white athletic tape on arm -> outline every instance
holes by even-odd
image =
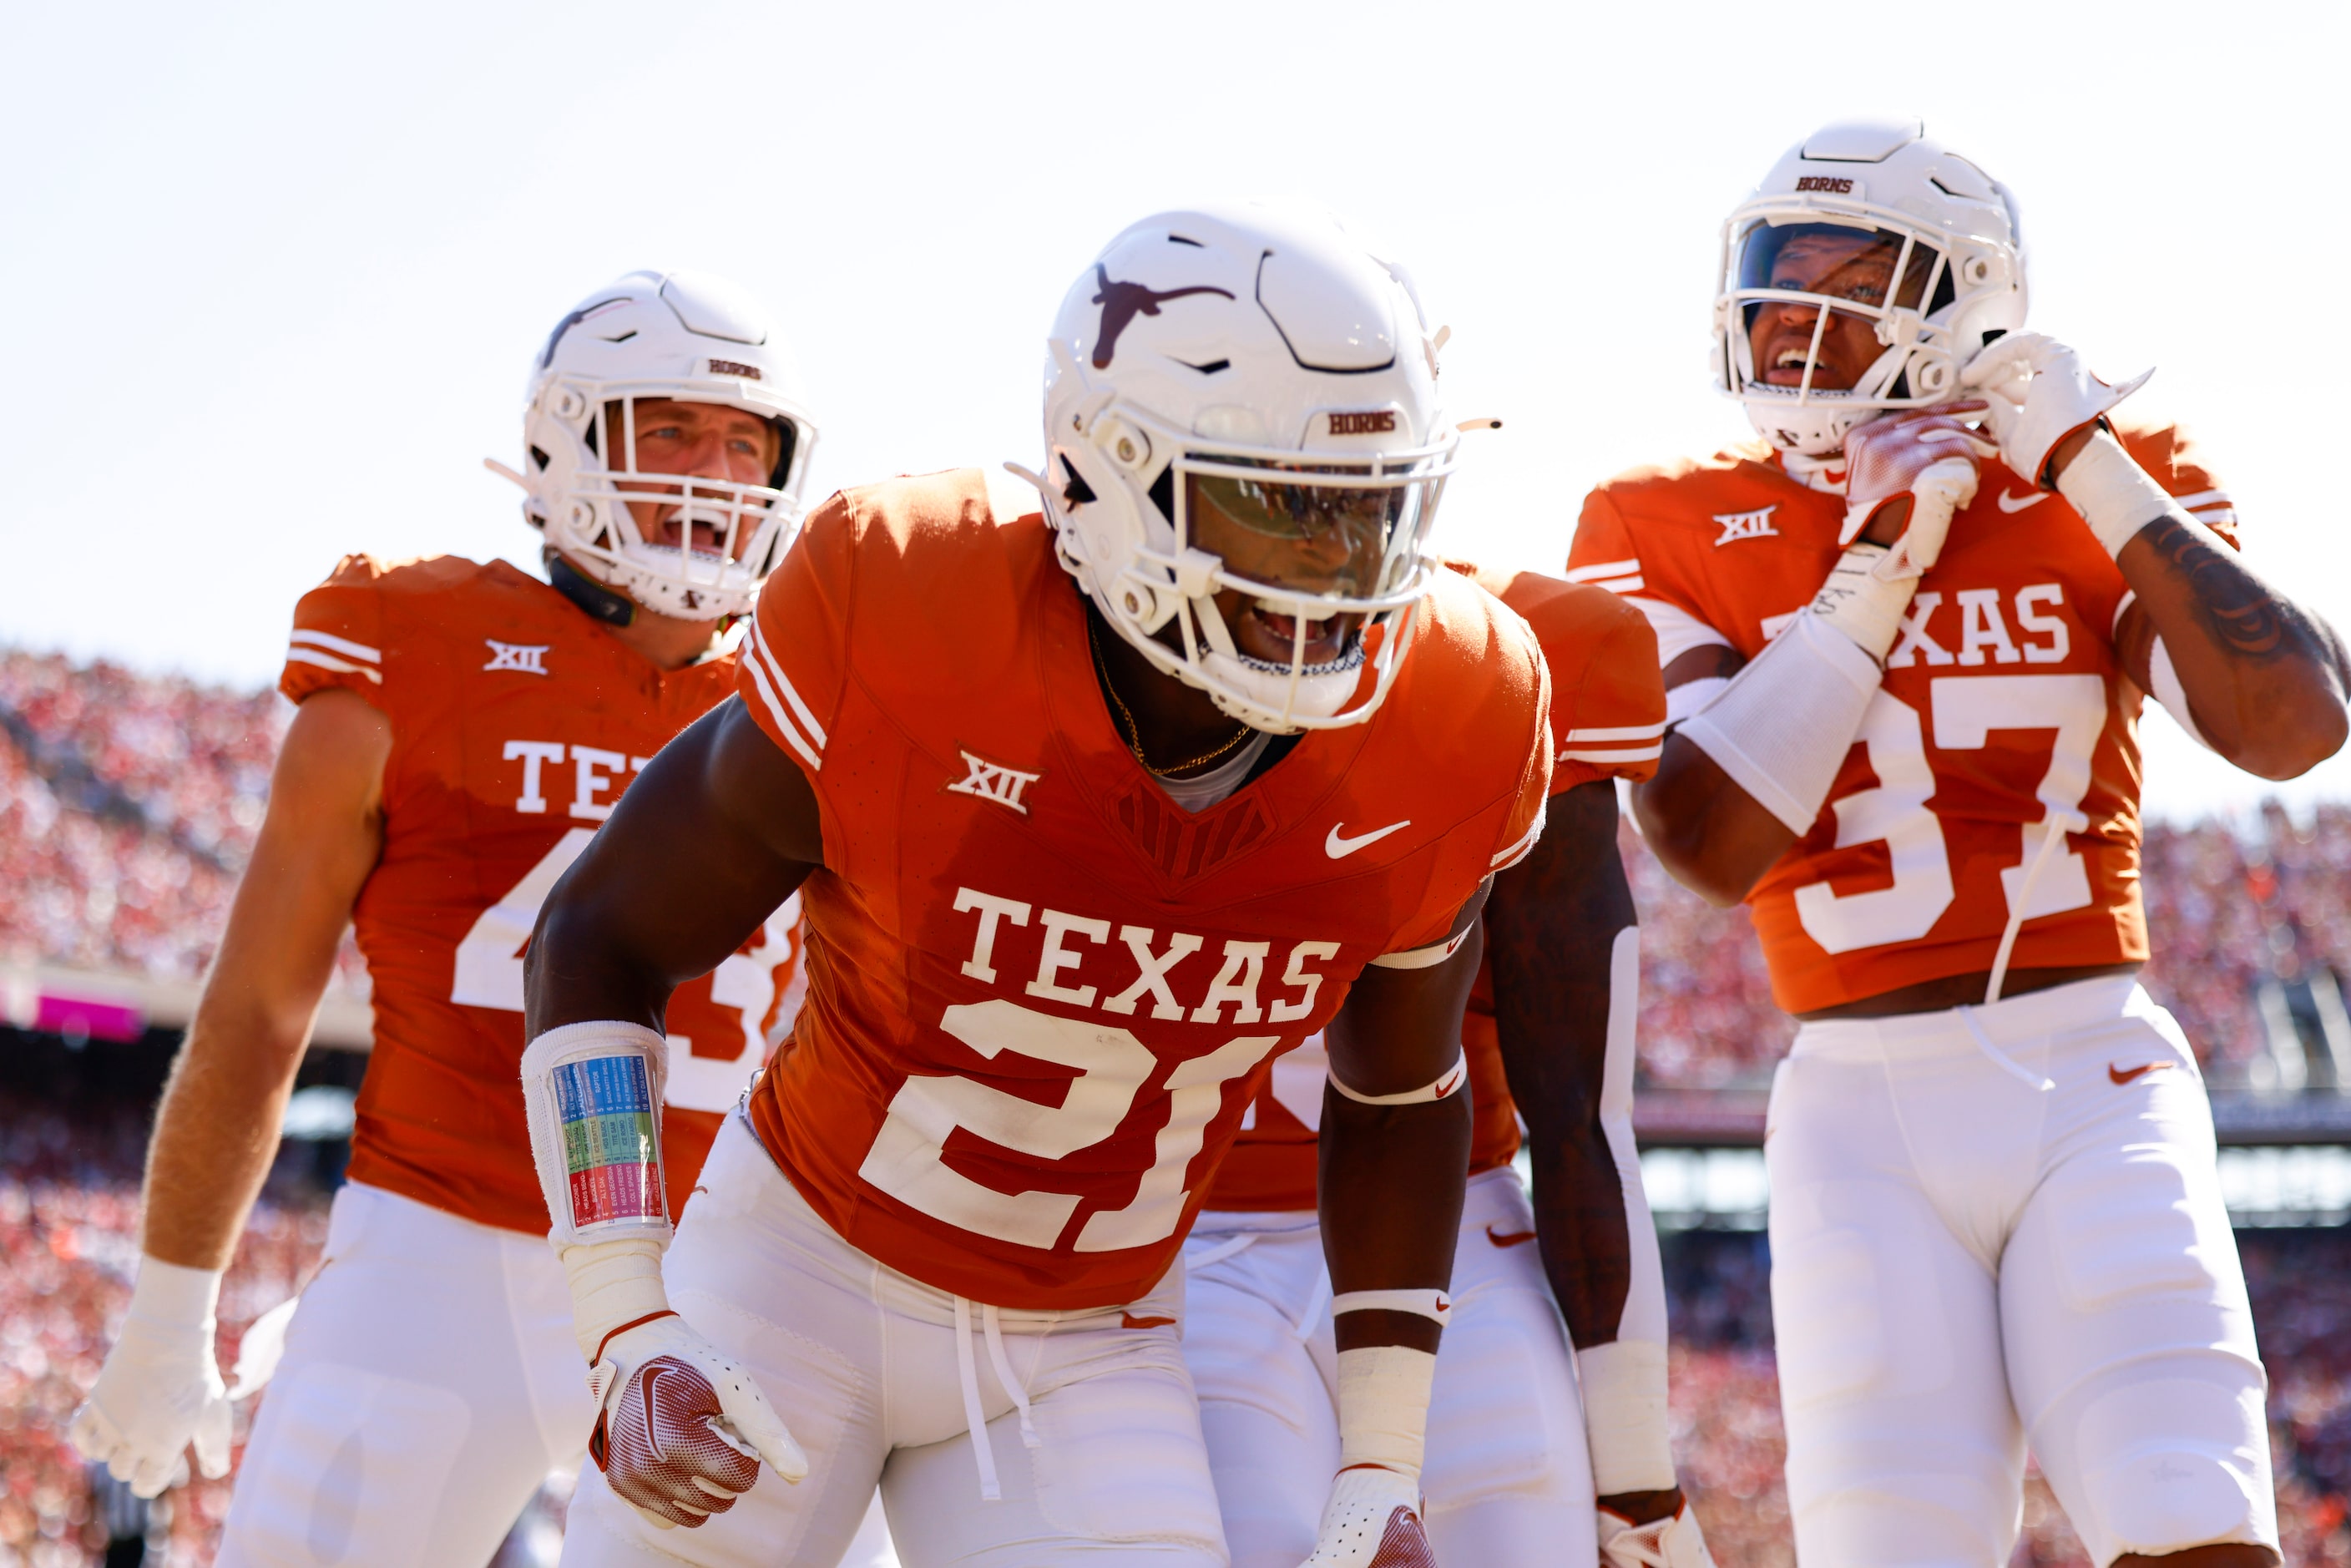
[[[1333,1071],[1328,1080],[1342,1096],[1360,1103],[1379,1106],[1399,1105],[1429,1103],[1447,1098],[1457,1092],[1467,1080],[1463,1057],[1458,1054],[1453,1062],[1437,1079],[1418,1088],[1391,1094],[1371,1095],[1354,1091],[1339,1079]]]
[[[1622,1340],[1575,1353],[1596,1492],[1601,1497],[1667,1489],[1677,1484],[1668,1433],[1667,1349],[1663,1343],[1641,1340]]]
[[[1338,1412],[1342,1440],[1342,1469],[1373,1465],[1418,1480],[1423,1462],[1427,1411],[1437,1358],[1433,1354],[1402,1346],[1376,1346],[1340,1351],[1337,1355]]]
[[[1738,786],[1797,835],[1811,829],[1844,762],[1881,677],[1878,662],[1846,637],[1829,628],[1808,609],[1735,676],[1707,708],[1681,725],[1678,733],[1706,752]]]
[[[2110,433],[2098,429],[2059,476],[2056,488],[2082,517],[2110,557],[2118,557],[2125,544],[2148,525],[2179,508],[2175,499],[2141,468]]]
[[[2187,695],[2179,680],[2175,665],[2162,639],[2158,636],[2153,643],[2150,652],[2150,669],[2151,695],[2190,737],[2208,750],[2215,749],[2195,723]]]
[[[1353,1312],[1374,1311],[1399,1312],[1426,1317],[1444,1327],[1449,1321],[1452,1306],[1447,1291],[1425,1289],[1353,1291],[1333,1296],[1331,1311],[1334,1318]]]
[[[625,1238],[650,1239],[665,1245],[673,1228],[666,1208],[661,1145],[661,1114],[668,1045],[662,1034],[617,1019],[570,1024],[541,1034],[524,1051],[520,1071],[534,1159],[551,1221],[549,1239],[559,1253],[568,1246]]]
[[[162,1328],[211,1333],[215,1328],[217,1304],[224,1271],[175,1265],[142,1254],[138,1262],[128,1314]]]

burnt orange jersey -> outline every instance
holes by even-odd
[[[2011,961],[2016,969],[2141,961],[2148,952],[2138,887],[2140,766],[2135,728],[2142,696],[2119,668],[2113,632],[2129,593],[2119,570],[2066,502],[1985,461],[1976,500],[1955,518],[1938,564],[1923,578],[1859,733],[1820,817],[1749,896],[1780,1007],[1802,1014],[1939,977],[1987,970],[2051,811],[2067,819],[2064,844],[2038,877]],[[1844,497],[1808,486],[1760,449],[1619,476],[1589,496],[1573,547],[1569,576],[1625,593],[1653,614],[1667,649],[1718,641],[1751,659],[1809,601],[1837,557]],[[2228,499],[2174,428],[2121,430],[2133,458],[2195,514],[2227,533],[2235,523]]]
[[[1655,635],[1643,615],[1605,591],[1532,573],[1504,573],[1448,562],[1527,620],[1537,638],[1552,679],[1552,793],[1606,778],[1646,779],[1655,772],[1665,723],[1665,699]],[[1317,1040],[1275,1061],[1204,1205],[1218,1210],[1296,1210],[1314,1208],[1317,1197],[1316,1135],[1327,1066]],[[1520,1144],[1518,1117],[1504,1072],[1495,1021],[1490,962],[1480,966],[1463,1021],[1463,1043],[1473,1095],[1475,1124],[1470,1168],[1473,1173],[1510,1164]]]
[[[1008,1307],[1088,1308],[1134,1300],[1164,1274],[1270,1061],[1322,1029],[1368,960],[1439,944],[1481,880],[1532,845],[1549,781],[1545,671],[1524,625],[1472,586],[1447,574],[1419,608],[1417,637],[1385,702],[1365,724],[1309,734],[1259,778],[1196,816],[1176,806],[1122,742],[1093,673],[1087,611],[1040,515],[997,512],[981,474],[968,470],[847,491],[819,509],[764,592],[740,689],[758,722],[810,775],[820,805],[826,866],[805,883],[810,983],[790,1050],[753,1092],[759,1136],[807,1199],[845,1239],[876,1259],[938,1288]]]
[[[393,737],[383,777],[384,844],[352,913],[373,986],[374,1046],[358,1103],[350,1176],[479,1222],[543,1235],[549,1223],[533,1164],[517,1075],[523,1046],[523,949],[547,892],[579,854],[629,779],[673,736],[732,690],[737,667],[731,654],[666,674],[613,638],[554,590],[507,564],[442,557],[389,567],[355,555],[298,602],[280,689],[296,703],[329,686],[351,690],[387,716]],[[673,1044],[663,1141],[673,1215],[691,1189],[719,1122],[763,1059],[768,1030],[798,1002],[797,907],[788,904],[742,951],[674,995],[665,1018]]]

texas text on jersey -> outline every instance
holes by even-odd
[[[1483,879],[1532,846],[1550,780],[1544,668],[1523,622],[1464,580],[1439,573],[1395,692],[1369,723],[1314,733],[1229,799],[1191,816],[1169,801],[1114,731],[1092,674],[1086,604],[1071,591],[1041,516],[992,503],[982,476],[968,470],[846,492],[819,511],[764,594],[739,685],[758,724],[806,769],[820,805],[826,866],[806,881],[810,986],[790,1055],[753,1092],[758,1135],[818,1215],[862,1252],[939,1289],[1013,1308],[1050,1310],[1129,1301],[1160,1281],[1270,1061],[1323,1028],[1367,961],[1445,945],[1452,920]]]
[[[1526,620],[1539,642],[1552,681],[1552,795],[1602,779],[1646,779],[1655,772],[1666,716],[1651,631],[1620,601],[1602,591],[1530,572],[1506,573],[1450,560],[1447,563]],[[1316,1207],[1316,1142],[1326,1071],[1318,1041],[1275,1061],[1204,1206],[1220,1211],[1304,1211]],[[1475,1113],[1471,1175],[1508,1166],[1520,1150],[1520,1133],[1496,1035],[1490,963],[1481,964],[1463,1021],[1462,1033]]]
[[[331,685],[353,691],[390,718],[393,745],[383,773],[384,849],[354,908],[355,931],[373,983],[374,1049],[358,1103],[350,1176],[485,1224],[540,1235],[549,1228],[514,1075],[522,1052],[523,950],[545,895],[579,854],[629,779],[670,737],[728,693],[737,674],[730,653],[665,674],[598,627],[556,591],[507,564],[444,557],[390,566],[353,555],[298,602],[280,690],[296,702]],[[736,956],[677,990],[666,1018],[673,1048],[663,1124],[672,1215],[690,1191],[720,1120],[764,1056],[768,1027],[798,1001],[797,911],[788,903]]]
[[[2121,669],[2113,633],[2130,595],[2116,565],[2061,496],[2038,489],[1987,458],[1975,500],[1953,520],[1945,551],[1921,581],[1855,741],[1820,817],[1749,895],[1780,1007],[1792,1014],[1814,1011],[1934,978],[1990,970],[2015,894],[2048,821],[2061,821],[2066,842],[2036,880],[2011,963],[2015,969],[2116,964],[2148,956],[2139,885],[2137,691]],[[1694,648],[1724,643],[1750,660],[1809,601],[1836,559],[1844,497],[1807,485],[1759,445],[1668,468],[1635,470],[1593,491],[1571,550],[1569,577],[1623,593],[1653,619],[1666,664]],[[2199,520],[2229,536],[2236,522],[2228,498],[2175,428],[2129,428],[2116,423],[2129,455]]]

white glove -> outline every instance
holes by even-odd
[[[1604,1506],[1597,1511],[1601,1568],[1713,1568],[1713,1563],[1695,1515],[1686,1500],[1674,1515],[1637,1526]]]
[[[788,1482],[797,1482],[808,1473],[807,1458],[748,1372],[720,1353],[674,1313],[612,1334],[589,1377],[600,1414],[589,1449],[614,1492],[659,1526],[698,1527],[710,1514],[726,1511],[756,1483],[762,1459]]]
[[[231,1436],[231,1408],[214,1354],[220,1271],[186,1268],[141,1258],[127,1316],[89,1396],[69,1424],[70,1439],[86,1458],[101,1463],[142,1500],[159,1496],[183,1470],[183,1453],[193,1444],[199,1471],[209,1479],[227,1473]]]
[[[1850,546],[1881,507],[1906,494],[1913,498],[1907,528],[1879,570],[1886,578],[1917,577],[1935,564],[1945,543],[1952,517],[1973,499],[1978,486],[1978,460],[1999,455],[2000,446],[1963,423],[1958,410],[1938,409],[1884,416],[1855,429],[1845,439],[1848,506],[1839,544]]]
[[[2045,470],[2052,452],[2071,434],[2093,423],[2144,384],[2154,372],[2152,368],[2116,387],[2089,372],[2075,350],[2046,336],[2030,333],[2009,336],[1979,353],[1960,374],[1960,383],[1985,397],[1988,424],[1998,439],[2002,460],[2016,474],[2036,487],[2051,487]]]
[[[1314,1551],[1301,1568],[1434,1568],[1435,1561],[1420,1516],[1421,1501],[1417,1479],[1384,1468],[1364,1466],[1343,1470],[1336,1477],[1322,1519]]]

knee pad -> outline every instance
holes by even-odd
[[[2179,1375],[2201,1368],[2142,1366],[2117,1371],[2070,1423],[2050,1422],[2035,1442],[2045,1471],[2096,1563],[2128,1552],[2159,1555],[2213,1542],[2279,1542],[2259,1368],[2237,1366],[2231,1358],[2208,1355],[2209,1375]]]

